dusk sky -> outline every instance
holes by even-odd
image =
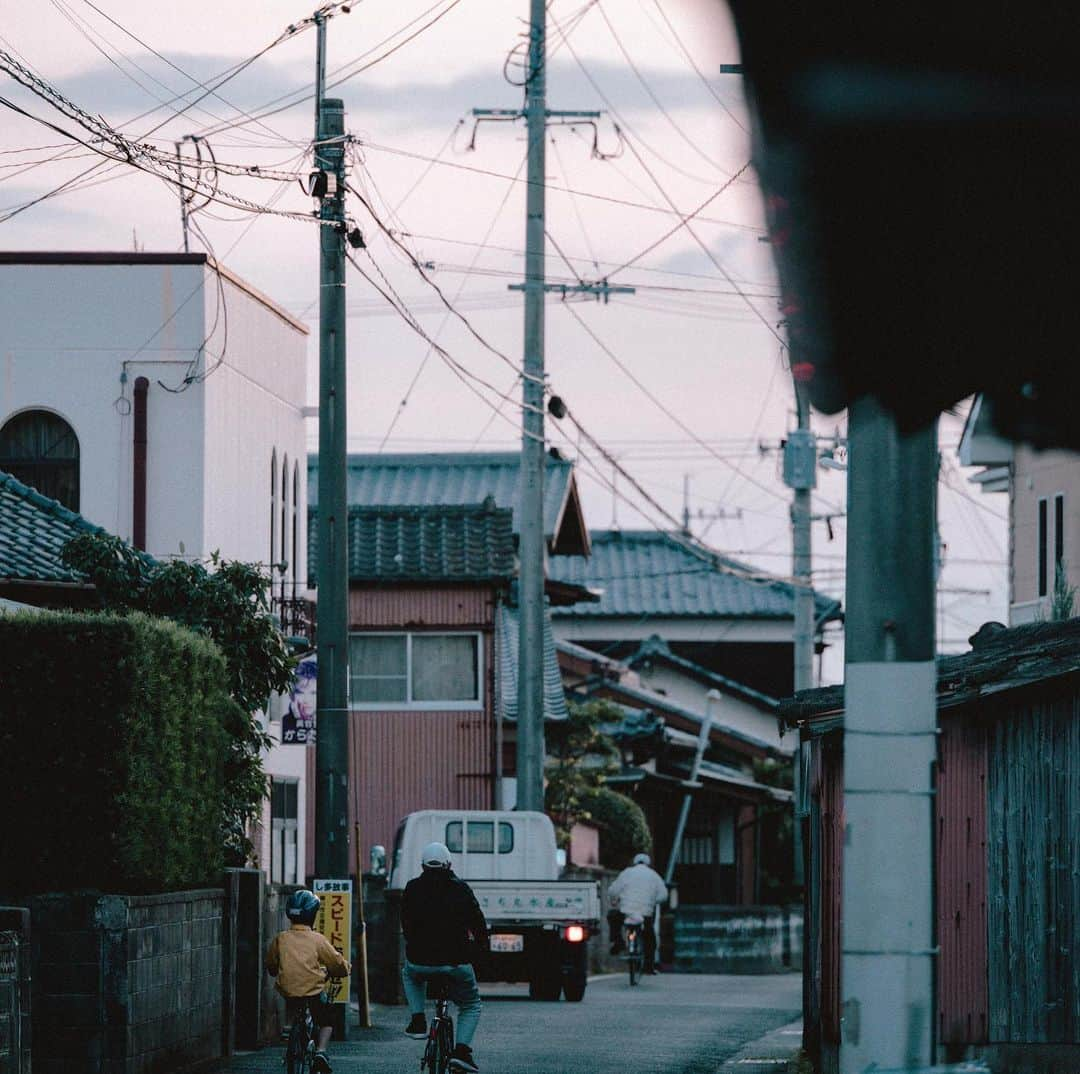
[[[707,0],[552,0],[549,9],[548,107],[603,111],[595,130],[586,124],[551,126],[548,145],[548,271],[553,282],[601,279],[638,289],[604,303],[548,298],[547,368],[551,385],[585,427],[672,515],[682,516],[685,479],[696,532],[712,547],[783,576],[790,573],[789,491],[782,485],[777,445],[794,421],[771,258],[750,147],[751,118],[738,78],[717,69],[740,58],[725,6]],[[369,245],[356,256],[364,271],[397,294],[424,327],[473,377],[471,390],[356,270],[349,275],[349,433],[351,450],[515,449],[522,339],[522,295],[506,290],[523,272],[524,224],[524,123],[472,123],[471,107],[521,107],[520,66],[527,0],[363,0],[329,22],[328,67],[354,137],[350,180],[488,344],[488,350],[454,317],[355,197],[348,204]],[[294,0],[163,5],[120,0],[43,0],[33,5],[7,5],[0,45],[85,111],[168,150],[187,134],[205,135],[219,161],[304,174],[310,166],[315,33],[304,29],[271,49],[198,105],[170,119],[198,95],[193,86],[253,56],[312,11]],[[5,220],[0,240],[4,249],[181,249],[177,189],[149,175],[107,161],[68,190]],[[956,650],[985,619],[1006,620],[1006,497],[979,495],[955,458],[966,405],[942,423],[941,529],[946,547],[938,628],[946,649]],[[317,229],[309,222],[210,204],[196,215],[191,249],[206,249],[269,296],[316,327]],[[0,129],[0,218],[95,165],[101,158],[33,120],[6,110]],[[578,443],[569,424],[548,419],[548,440],[579,460],[579,479],[591,527],[669,525],[621,476],[592,449]],[[296,182],[221,175],[221,189],[276,210],[310,213],[312,204]],[[815,583],[826,593],[843,596],[844,519],[835,517],[831,542],[824,521],[814,525]],[[70,132],[81,129],[30,91],[6,78],[0,96]],[[815,512],[843,515],[844,473],[821,470]],[[818,433],[844,432],[843,416],[814,415]],[[829,682],[842,675],[838,635],[824,670]],[[309,354],[309,404],[315,397],[314,335]],[[714,195],[714,200],[685,228],[677,221]],[[297,102],[256,122],[247,117]]]

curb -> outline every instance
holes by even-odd
[[[747,1044],[717,1067],[716,1074],[794,1074],[797,1058],[802,1046],[802,1018],[775,1029]]]

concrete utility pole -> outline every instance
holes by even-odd
[[[313,191],[320,199],[320,220],[333,222],[319,227],[320,255],[318,535],[318,602],[317,606],[318,656],[316,761],[316,873],[321,878],[347,878],[350,867],[347,820],[348,762],[348,621],[345,266],[345,134],[343,101],[325,98],[326,16],[321,10],[314,15],[317,28],[316,133],[316,181]]]
[[[516,761],[517,809],[544,810],[543,643],[545,558],[543,505],[545,470],[544,429],[544,396],[545,392],[544,307],[546,291],[595,294],[606,300],[611,293],[631,293],[634,288],[610,286],[606,281],[569,286],[545,284],[546,127],[548,119],[598,119],[601,113],[546,109],[546,0],[530,0],[529,56],[523,109],[473,109],[474,117],[499,120],[525,118],[527,129],[527,202],[525,283],[509,287],[525,293],[523,403],[523,424],[519,508],[519,638]]]
[[[905,436],[874,399],[861,399],[850,407],[849,427],[844,774],[845,821],[842,911],[842,1074],[925,1067],[931,1062],[933,956],[932,869],[933,802],[930,772],[936,749],[935,585],[934,581],[937,462],[935,425]]]
[[[794,613],[793,647],[794,653],[794,689],[796,693],[814,687],[813,658],[815,606],[812,584],[811,546],[812,507],[811,496],[816,483],[817,452],[815,438],[809,423],[809,406],[803,387],[796,379],[794,383],[798,427],[789,434],[784,446],[783,469],[785,483],[794,491],[791,515],[793,543]],[[793,830],[793,878],[796,885],[802,885],[804,878],[802,819],[807,813],[802,807],[804,746],[800,745],[793,758],[793,783],[795,807]]]

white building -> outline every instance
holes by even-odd
[[[157,557],[205,558],[216,551],[228,559],[288,565],[274,582],[276,601],[303,595],[306,564],[306,460],[303,409],[306,390],[306,327],[259,292],[202,254],[0,252],[0,468]],[[266,762],[275,784],[275,817],[267,804],[261,859],[277,880],[302,880],[306,754],[304,747],[275,747]]]

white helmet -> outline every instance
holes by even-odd
[[[423,849],[421,856],[422,867],[428,868],[450,869],[452,864],[451,855],[445,844],[438,842],[432,842]]]
[[[651,858],[649,854],[645,853],[637,853],[633,859],[633,864],[636,865],[643,864],[647,866],[651,866]]]

